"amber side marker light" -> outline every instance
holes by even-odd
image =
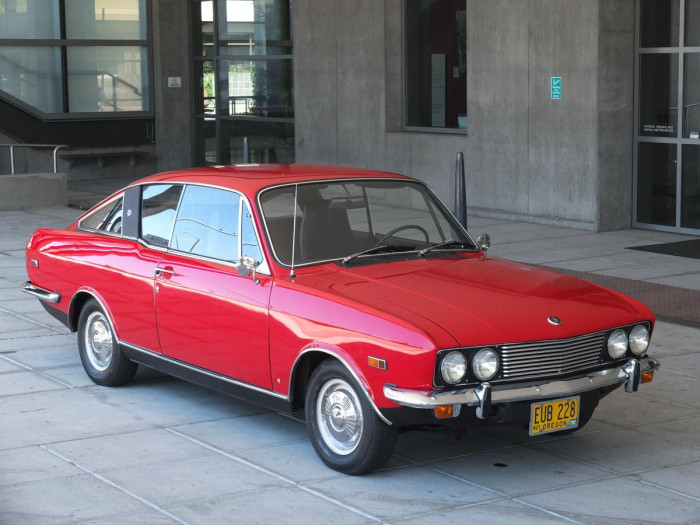
[[[387,368],[387,364],[386,360],[370,356],[368,356],[368,365],[371,367],[377,368],[381,370],[386,370]]]
[[[434,413],[436,418],[441,419],[445,419],[453,417],[453,405],[439,405],[434,408]]]
[[[648,383],[652,382],[654,374],[654,373],[653,369],[652,371],[648,371],[643,373],[641,379],[641,383]]]

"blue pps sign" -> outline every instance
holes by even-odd
[[[556,100],[560,100],[562,97],[562,77],[551,77],[551,99]]]

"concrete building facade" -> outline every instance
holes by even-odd
[[[464,152],[468,208],[472,214],[602,231],[638,227],[693,233],[700,231],[699,119],[694,110],[700,91],[692,80],[700,73],[700,48],[693,38],[700,30],[700,0],[303,0],[89,0],[87,11],[113,8],[116,4],[137,5],[149,28],[140,42],[150,58],[150,104],[145,111],[125,115],[145,128],[120,142],[107,133],[102,143],[80,144],[80,132],[70,148],[132,148],[149,153],[132,166],[116,159],[99,169],[74,162],[67,177],[104,176],[129,169],[134,175],[189,166],[243,161],[243,137],[249,140],[252,161],[322,163],[374,168],[407,174],[428,182],[451,207],[455,198],[455,160],[458,152]],[[9,141],[28,142],[0,120],[0,129]],[[0,93],[0,101],[26,110],[20,99]],[[124,115],[93,115],[91,121],[114,122]],[[419,60],[427,61],[429,79],[415,72]],[[62,35],[61,46],[89,45]],[[0,52],[19,43],[0,36]]]

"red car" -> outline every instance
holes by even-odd
[[[139,364],[279,410],[303,416],[316,453],[331,468],[351,474],[372,472],[391,456],[399,429],[439,426],[460,430],[479,424],[521,424],[532,436],[580,428],[588,421],[601,398],[622,385],[631,393],[650,380],[660,364],[646,354],[655,318],[647,307],[617,292],[548,271],[488,257],[485,237],[475,242],[427,186],[406,176],[366,170],[303,165],[214,166],[159,174],[134,183],[91,209],[65,230],[38,229],[29,240],[26,251],[29,280],[22,289],[39,298],[45,309],[78,334],[79,353],[87,374],[96,384],[114,386],[129,382]]]

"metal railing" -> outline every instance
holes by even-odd
[[[11,174],[15,175],[14,148],[26,147],[33,148],[53,148],[53,173],[57,173],[57,153],[59,149],[69,147],[66,145],[44,144],[27,144],[22,143],[18,144],[0,144],[0,147],[8,147],[10,150],[10,154]]]

